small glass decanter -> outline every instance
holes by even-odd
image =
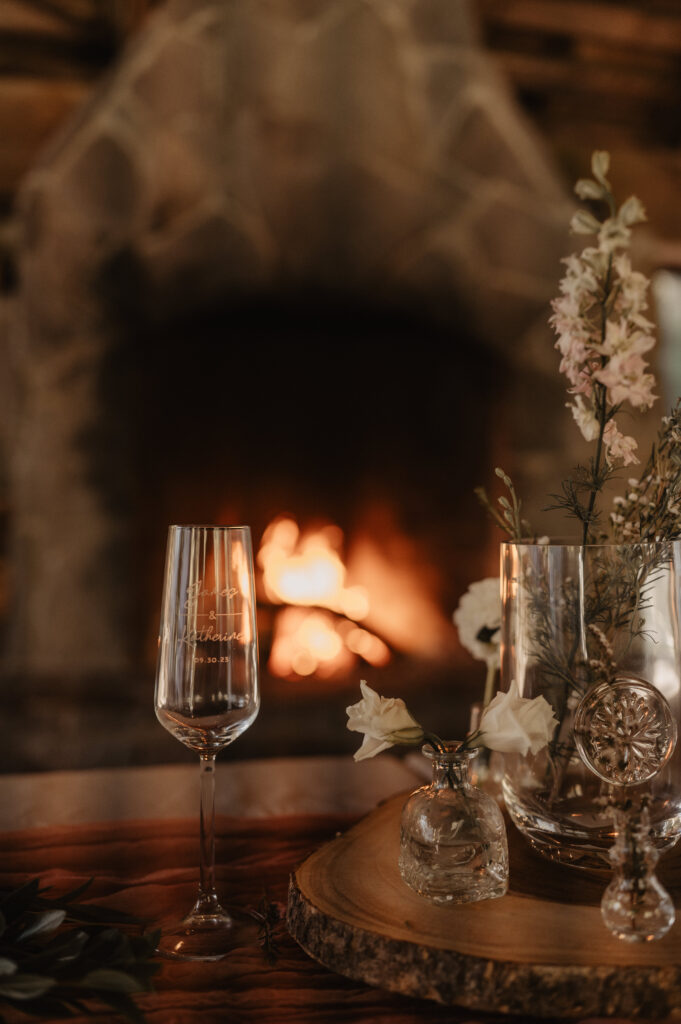
[[[653,873],[660,855],[650,840],[650,823],[646,807],[638,813],[627,813],[621,809],[614,809],[613,815],[616,832],[615,843],[608,854],[614,869],[614,876],[604,893],[601,904],[601,912],[605,924],[617,938],[630,942],[652,941],[661,938],[675,922],[675,907],[668,893]]]
[[[576,745],[582,759],[596,776],[611,787],[610,799],[615,841],[608,854],[615,875],[602,896],[601,912],[604,923],[615,937],[628,942],[642,942],[660,939],[676,921],[674,903],[654,873],[660,855],[652,840],[647,793],[626,794],[654,779],[662,770],[672,755],[677,741],[677,727],[667,700],[653,685],[638,677],[622,676],[594,687],[581,701],[575,715],[574,733]]]
[[[432,782],[411,794],[402,810],[399,867],[402,880],[419,894],[436,903],[462,903],[500,897],[506,893],[508,886],[508,850],[503,816],[494,799],[471,784],[469,774],[477,750],[457,751],[457,744],[448,743],[439,751],[426,743],[421,752],[432,761]]]

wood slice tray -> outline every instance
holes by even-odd
[[[681,921],[659,942],[632,945],[613,938],[602,923],[599,902],[608,877],[553,865],[531,851],[513,827],[509,827],[510,892],[501,899],[455,906],[437,906],[420,897],[402,882],[398,870],[399,822],[405,794],[385,802],[346,833],[315,851],[291,877],[287,919],[289,931],[305,951],[328,968],[371,985],[399,993],[478,1010],[541,1017],[632,1016],[662,1018],[681,1005]],[[660,876],[671,890],[681,875],[677,858]]]

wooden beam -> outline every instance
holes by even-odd
[[[91,87],[86,83],[78,81],[44,80],[17,77],[0,80],[0,153],[0,194],[5,197],[14,193],[21,179],[42,148],[72,110],[88,96]]]
[[[666,77],[653,75],[630,66],[591,64],[576,60],[505,51],[495,51],[494,56],[517,87],[548,92],[558,91],[572,95],[617,96],[624,105],[628,100],[660,102],[678,107],[681,91],[678,82],[671,82]]]
[[[588,0],[477,0],[483,22],[489,26],[504,26],[521,30],[597,39],[630,46],[632,50],[653,49],[671,53],[681,53],[681,17],[652,14],[643,3],[638,9],[619,4],[592,2]]]
[[[149,11],[160,0],[3,0],[0,4],[0,34],[5,31],[23,34],[40,34],[50,37],[58,37],[64,34],[112,34],[119,38],[128,34],[140,25]]]
[[[55,13],[26,4],[23,0],[4,0],[0,6],[0,36],[5,34],[18,35],[29,37],[51,37],[62,38],[70,36],[71,31],[68,25]]]

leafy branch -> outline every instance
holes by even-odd
[[[57,899],[49,897],[50,889],[41,888],[37,878],[16,889],[0,891],[0,1004],[32,1016],[67,1017],[88,1013],[87,1003],[93,1000],[103,1003],[134,1024],[142,1024],[145,1018],[133,999],[136,994],[152,990],[152,978],[160,967],[150,959],[155,955],[159,934],[126,934],[117,925],[140,927],[140,922],[130,915],[91,904],[84,906],[74,902],[85,892],[90,882]]]

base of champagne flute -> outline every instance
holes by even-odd
[[[186,917],[176,924],[163,928],[156,950],[160,956],[177,961],[201,961],[205,962],[218,961],[229,955],[233,950],[256,942],[258,927],[254,920],[236,920],[218,904],[214,904],[209,912],[197,912],[195,908]]]

